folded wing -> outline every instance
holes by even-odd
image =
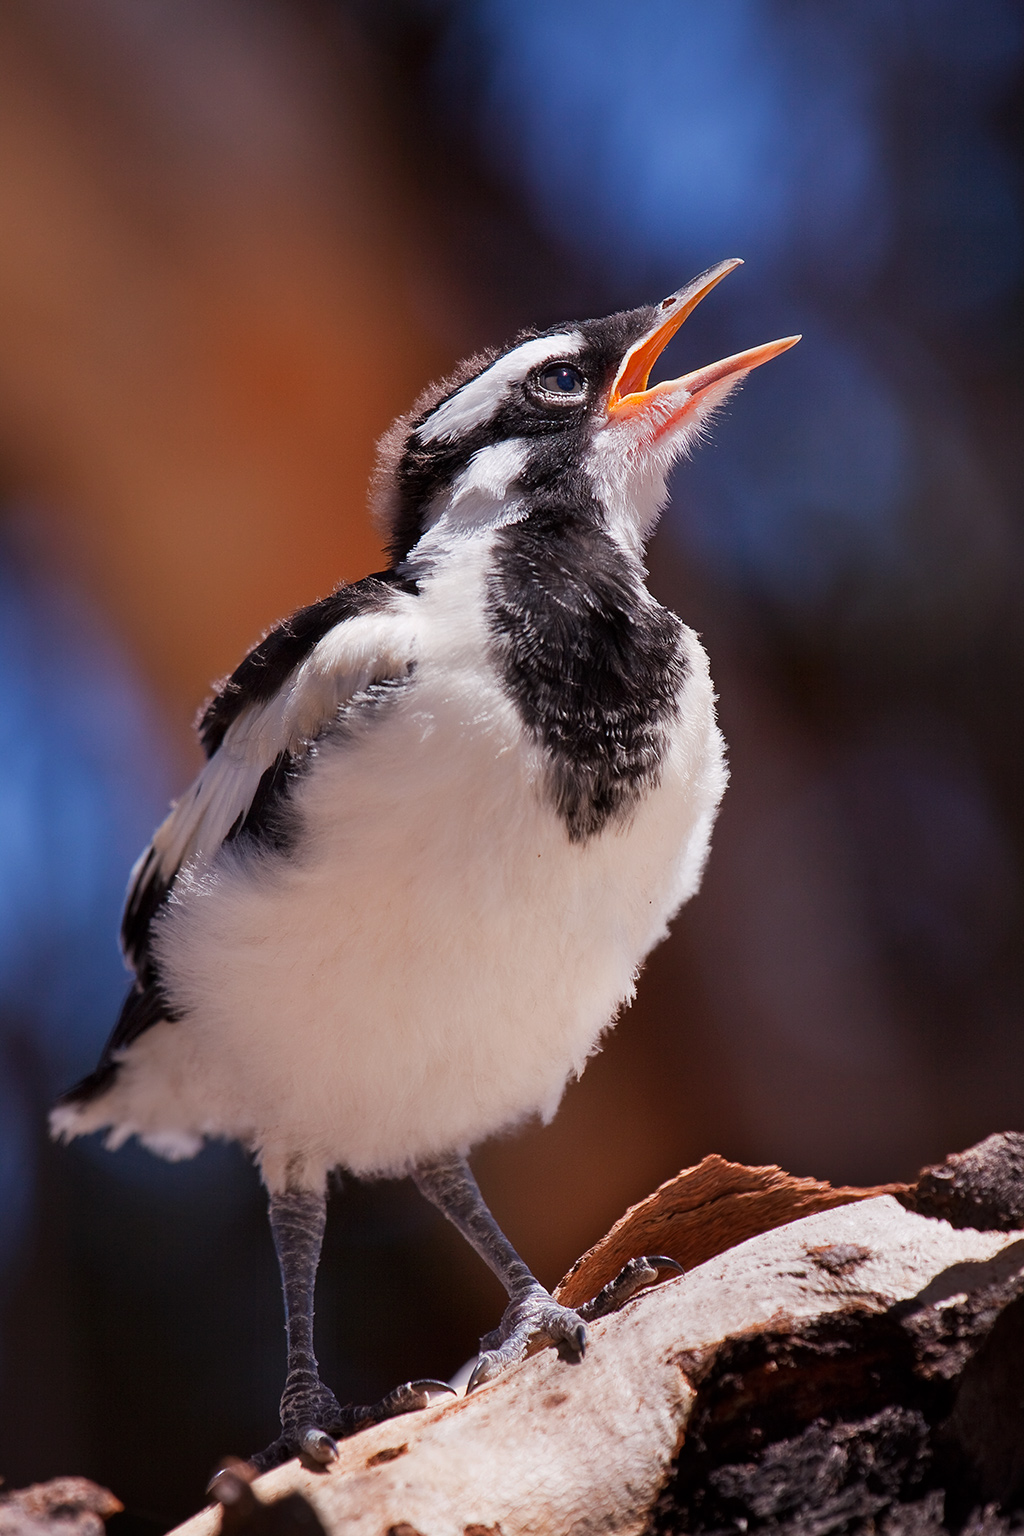
[[[150,942],[153,921],[167,900],[182,869],[208,868],[224,845],[242,837],[283,848],[288,841],[288,788],[303,768],[318,739],[376,685],[407,676],[415,660],[411,617],[401,598],[410,588],[389,572],[364,579],[299,612],[264,638],[220,689],[203,714],[198,730],[210,758],[188,790],[175,804],[132,871],[122,926],[122,946],[136,977],[96,1070],[61,1101],[78,1103],[103,1091],[117,1072],[117,1055],[154,1024],[175,1017],[163,993]]]

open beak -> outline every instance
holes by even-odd
[[[657,411],[657,437],[681,421],[710,389],[728,379],[745,373],[782,353],[800,340],[800,336],[791,336],[747,350],[676,379],[647,388],[650,373],[659,356],[688,316],[716,284],[743,262],[733,257],[707,270],[661,303],[657,323],[626,354],[612,387],[607,408],[609,417],[641,414],[670,395],[681,401],[678,408],[664,417]]]

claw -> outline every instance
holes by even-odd
[[[424,1395],[426,1399],[424,1406],[428,1405],[434,1393],[443,1393],[454,1396],[458,1396],[458,1391],[447,1382],[427,1378],[409,1383],[410,1388]]]
[[[585,1353],[587,1340],[586,1326],[581,1322],[565,1340],[566,1347],[579,1358],[583,1357]]]
[[[494,1359],[490,1353],[483,1353],[478,1361],[470,1377],[466,1387],[466,1395],[468,1396],[478,1387],[490,1380],[497,1372]]]
[[[647,1255],[644,1260],[646,1264],[658,1270],[664,1270],[679,1275],[684,1274],[685,1270],[683,1266],[673,1259],[664,1255]]]
[[[393,1401],[397,1412],[401,1403],[407,1405],[399,1411],[410,1411],[427,1407],[431,1403],[433,1394],[440,1393],[457,1396],[457,1392],[448,1383],[428,1378],[407,1382],[398,1388],[383,1401],[389,1404]]]
[[[338,1456],[338,1443],[323,1430],[315,1426],[311,1425],[301,1428],[297,1437],[300,1451],[316,1463],[326,1465]]]

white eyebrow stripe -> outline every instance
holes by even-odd
[[[550,359],[572,356],[580,351],[585,341],[581,331],[532,339],[500,357],[486,370],[466,384],[434,411],[417,431],[416,436],[424,443],[440,439],[451,441],[468,429],[482,425],[492,418],[510,383],[523,380],[531,370]]]

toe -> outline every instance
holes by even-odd
[[[556,1345],[563,1358],[578,1360],[585,1354],[587,1339],[586,1324],[577,1312],[554,1305],[551,1310],[541,1314],[528,1340],[534,1348],[546,1342]]]
[[[550,1300],[540,1305],[519,1325],[525,1332],[528,1343],[535,1346],[547,1342],[555,1345],[571,1356],[578,1357],[584,1355],[587,1339],[585,1322],[578,1312]]]
[[[685,1271],[675,1260],[663,1255],[652,1255],[630,1259],[613,1279],[591,1300],[578,1309],[586,1320],[591,1321],[616,1311],[635,1295],[662,1279],[668,1279]]]
[[[421,1379],[404,1383],[394,1389],[373,1406],[349,1409],[352,1420],[348,1432],[370,1426],[407,1413],[424,1409],[440,1394],[457,1396],[456,1390],[446,1383],[432,1379]]]
[[[284,1464],[298,1454],[298,1449],[286,1436],[282,1435],[263,1450],[249,1457],[249,1463],[255,1470],[258,1475]]]
[[[258,1511],[258,1501],[252,1491],[251,1482],[258,1469],[251,1463],[245,1463],[233,1458],[228,1459],[216,1470],[207,1486],[206,1492],[227,1511],[231,1512],[232,1522],[247,1521]]]
[[[251,1465],[262,1473],[298,1455],[318,1465],[327,1465],[338,1456],[338,1441],[360,1430],[398,1415],[425,1408],[440,1395],[458,1395],[447,1383],[431,1379],[420,1379],[402,1384],[375,1405],[341,1407],[333,1395],[320,1384],[318,1388],[302,1395],[294,1394],[284,1402],[282,1412],[283,1435],[264,1451],[251,1458]]]
[[[394,1389],[377,1406],[383,1419],[428,1407],[435,1394],[458,1395],[447,1383],[432,1379],[421,1379],[405,1383]]]

